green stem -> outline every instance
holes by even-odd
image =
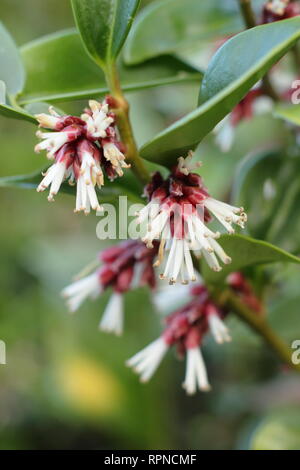
[[[150,177],[149,173],[145,166],[143,161],[140,157],[134,137],[129,115],[129,105],[122,91],[118,75],[117,69],[115,64],[110,64],[106,70],[106,78],[111,94],[116,102],[115,112],[117,119],[118,128],[122,142],[126,147],[126,161],[131,164],[131,167],[136,176],[140,179],[143,184],[147,183],[149,181]]]
[[[239,4],[241,12],[243,16],[246,27],[249,29],[255,26],[256,26],[256,21],[254,13],[252,8],[251,1],[252,0],[239,0]]]
[[[16,96],[12,95],[8,95],[9,100],[13,108],[18,111],[24,112],[24,110],[19,104],[17,100]]]
[[[235,294],[227,290],[222,292],[222,294],[215,297],[218,303],[222,306],[227,308],[238,316],[252,328],[255,332],[259,334],[279,357],[283,362],[287,364],[296,371],[300,372],[300,364],[294,364],[291,360],[292,352],[285,342],[281,340],[267,322],[264,316],[261,316],[249,309]]]
[[[295,71],[298,75],[300,71],[300,53],[299,49],[298,44],[294,44],[296,45],[291,49],[291,52],[293,56],[295,68]]]
[[[256,26],[256,20],[254,12],[252,8],[251,0],[239,0],[239,4],[240,8],[244,21],[246,28],[250,29]],[[271,98],[275,101],[279,101],[280,99],[271,82],[267,73],[262,80],[262,88],[265,94]]]

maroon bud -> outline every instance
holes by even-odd
[[[208,293],[207,289],[204,285],[198,284],[196,285],[195,285],[190,289],[191,295],[196,296],[202,296],[204,294],[208,295]]]
[[[59,162],[65,161],[66,163],[66,167],[68,168],[74,161],[74,159],[76,155],[76,148],[74,144],[67,143],[62,146],[58,151],[55,156],[56,161]]]
[[[130,287],[133,277],[134,271],[133,266],[130,266],[125,269],[121,271],[119,275],[117,277],[114,287],[117,292],[122,293],[127,291],[131,288]]]
[[[196,327],[191,327],[186,336],[184,343],[186,349],[193,349],[197,347],[201,344],[202,336],[201,331],[199,327],[195,326]]]
[[[100,252],[99,257],[100,261],[104,262],[105,263],[110,263],[112,262],[122,253],[123,249],[120,243],[119,245],[115,245],[107,248]]]
[[[178,196],[182,196],[183,194],[183,184],[177,180],[171,179],[169,186],[169,189],[170,195],[175,197]]]
[[[88,153],[93,157],[96,162],[100,162],[101,160],[101,155],[102,157],[100,150],[97,146],[97,145],[93,143],[86,139],[81,139],[83,140],[80,140],[77,146],[77,151],[79,160],[82,161],[82,160],[84,153]]]
[[[109,95],[108,94],[105,98],[105,102],[108,104],[109,108],[116,109],[119,107],[119,103],[118,102],[113,96]]]
[[[99,271],[99,278],[100,282],[103,287],[106,287],[112,283],[116,276],[116,272],[113,270],[108,266],[103,266]]]
[[[65,130],[65,128],[71,125],[78,125],[84,127],[86,123],[80,118],[75,116],[69,115],[65,116],[60,117],[56,126],[56,130],[58,131]]]
[[[77,124],[73,124],[68,126],[63,129],[63,132],[66,132],[68,136],[68,140],[71,141],[78,139],[83,133],[84,130],[83,130],[82,126],[76,125]]]

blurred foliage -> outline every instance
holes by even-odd
[[[300,378],[283,368],[256,335],[233,317],[229,322],[233,338],[232,344],[220,347],[208,338],[203,349],[214,388],[211,394],[201,394],[189,399],[179,387],[184,373],[184,364],[176,364],[170,353],[149,385],[141,385],[134,374],[124,366],[125,360],[159,334],[161,321],[145,289],[126,295],[126,321],[125,336],[119,339],[98,332],[97,326],[109,293],[93,303],[88,301],[75,316],[68,315],[58,293],[70,280],[103,246],[95,236],[97,218],[73,215],[73,199],[65,194],[58,195],[55,206],[48,203],[45,195],[25,190],[3,188],[1,192],[1,257],[0,338],[7,343],[7,365],[0,368],[0,449],[167,449],[246,449],[300,448]],[[229,154],[220,154],[211,134],[201,144],[196,156],[204,162],[201,172],[214,197],[229,196],[232,179],[238,162],[253,149],[254,136],[257,149],[274,145],[274,134],[280,145],[287,143],[285,124],[268,116],[261,116],[239,127],[234,147]],[[198,86],[186,84],[133,93],[129,97],[133,122],[138,142],[142,144],[173,121],[188,112],[197,102]],[[20,44],[57,30],[73,26],[69,0],[25,1],[1,0],[0,17]],[[287,266],[279,271],[269,267],[265,275],[273,281],[268,298],[268,314],[272,325],[288,342],[300,337],[299,306],[299,269],[295,266]],[[0,117],[1,157],[0,176],[34,172],[45,165],[45,159],[32,153],[35,142],[34,128],[30,123],[10,121]],[[60,103],[62,110],[78,112],[82,103]],[[264,182],[254,178],[252,184],[260,195]],[[282,175],[275,164],[274,171],[282,184]],[[287,248],[278,233],[277,243],[283,248]],[[255,207],[265,205],[260,199]]]

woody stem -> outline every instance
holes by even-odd
[[[239,0],[239,4],[242,16],[243,16],[244,22],[247,29],[250,29],[256,26],[256,20],[254,12],[252,7],[251,0]],[[262,79],[262,88],[265,94],[271,98],[275,101],[279,101],[280,99],[271,82],[268,73]]]
[[[129,105],[122,91],[118,74],[117,68],[115,64],[110,64],[106,70],[106,78],[111,94],[115,100],[116,104],[114,109],[117,119],[118,128],[122,142],[126,148],[126,158],[128,163],[130,163],[133,171],[143,184],[147,183],[150,178],[149,172],[145,166],[144,162],[140,157],[134,137],[129,115]]]
[[[288,346],[276,333],[270,326],[263,316],[260,316],[254,312],[246,305],[232,292],[228,290],[226,290],[214,297],[219,305],[228,309],[239,317],[252,328],[255,332],[259,334],[284,363],[288,364],[292,368],[300,373],[300,364],[294,364],[291,359],[292,359],[291,349]]]

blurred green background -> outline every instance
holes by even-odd
[[[140,385],[135,375],[124,366],[124,361],[160,334],[160,318],[152,305],[147,291],[143,290],[126,295],[126,332],[121,339],[99,333],[97,326],[109,293],[93,303],[88,301],[75,316],[68,315],[59,292],[83,266],[90,261],[102,247],[95,234],[97,218],[73,215],[73,197],[60,194],[54,204],[48,204],[45,194],[38,194],[33,190],[1,189],[1,259],[0,338],[7,344],[7,365],[0,365],[0,449],[300,449],[300,378],[278,363],[277,359],[250,330],[233,317],[229,322],[233,338],[232,344],[219,347],[209,339],[205,343],[204,353],[213,390],[211,394],[200,394],[188,399],[181,388],[184,374],[184,363],[176,363],[172,353],[168,356],[149,385]],[[261,117],[240,126],[236,143],[230,154],[221,155],[210,136],[200,145],[199,154],[204,163],[203,172],[207,184],[215,196],[226,196],[238,161],[253,149],[253,135],[257,146],[271,142],[275,137],[285,139],[285,129],[282,123],[268,117]],[[51,32],[73,26],[72,12],[68,0],[0,0],[0,18],[20,45]],[[199,84],[162,87],[129,95],[137,140],[141,143],[161,129],[168,123],[195,106]],[[300,337],[299,304],[299,268],[288,267],[267,271],[274,279],[268,302],[270,321],[276,330],[289,342]],[[29,173],[43,167],[44,156],[34,154],[35,130],[31,124],[0,118],[1,176]],[[74,113],[81,109],[82,103],[68,104],[59,106]]]

